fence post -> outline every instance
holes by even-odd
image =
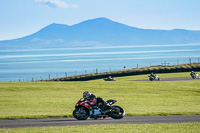
[[[189,62],[191,65],[192,60],[191,62],[191,58],[189,58]]]
[[[67,72],[65,72],[65,76],[67,77]]]
[[[98,75],[98,69],[96,67],[96,72]]]

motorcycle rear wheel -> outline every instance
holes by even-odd
[[[89,117],[89,113],[85,110],[85,114],[79,112],[79,109],[75,109],[73,112],[73,116],[78,120],[85,120]]]
[[[125,113],[125,111],[123,110],[124,109],[119,106],[112,106],[111,113],[110,111],[109,116],[113,118],[114,119],[120,119],[124,117]]]

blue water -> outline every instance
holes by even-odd
[[[48,79],[50,74],[51,78],[64,77],[67,72],[67,76],[70,76],[84,74],[99,72],[106,72],[110,71],[123,70],[125,65],[125,69],[136,68],[138,63],[138,67],[143,67],[152,65],[160,65],[164,63],[169,63],[169,65],[174,65],[178,64],[189,63],[189,58],[194,62],[199,62],[200,54],[200,44],[174,44],[172,45],[156,45],[134,46],[112,47],[85,48],[66,48],[44,49],[24,49],[4,50],[0,50],[0,82],[11,82],[28,81],[33,80]]]

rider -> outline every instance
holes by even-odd
[[[114,81],[116,79],[114,77],[110,76],[108,78],[109,81]]]
[[[107,78],[110,80],[112,80],[112,77],[110,76]]]
[[[91,105],[89,109],[90,111],[90,116],[91,116],[95,115],[93,114],[93,110],[94,106],[97,104],[97,100],[98,98],[101,103],[102,101],[105,108],[109,106],[107,102],[103,99],[99,97],[97,98],[93,93],[92,95],[89,91],[85,91],[83,94],[84,101],[88,101],[86,102]]]
[[[97,103],[97,98],[93,93],[92,95],[89,91],[85,91],[83,94],[84,101],[88,101],[86,102],[89,103],[91,105],[89,109],[90,111],[90,115],[92,116],[93,115],[93,111],[91,110],[93,110],[93,106]]]
[[[195,75],[194,71],[191,71],[190,75],[192,76],[194,73]]]
[[[154,72],[151,72],[150,77],[154,77],[157,76],[152,73]]]

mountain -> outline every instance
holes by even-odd
[[[173,44],[200,43],[200,31],[194,31],[181,29],[167,30],[162,30],[142,29],[125,25],[117,22],[112,21],[106,18],[98,18],[89,20],[70,26],[62,24],[56,24],[54,23],[50,25],[31,35],[24,37],[12,40],[0,41],[0,48],[8,49],[13,48],[40,48],[61,47],[84,47],[107,46],[118,46],[139,45],[162,44]]]

